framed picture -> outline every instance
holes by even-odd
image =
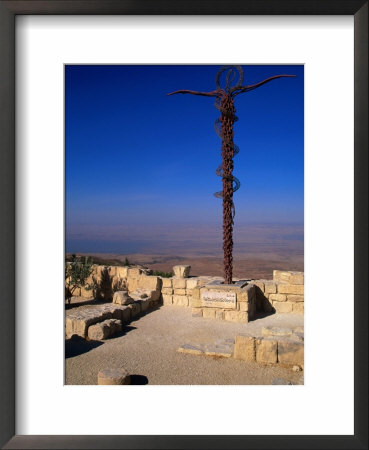
[[[1,174],[2,188],[1,278],[3,299],[0,303],[1,337],[1,444],[6,448],[258,448],[367,448],[367,300],[367,221],[368,140],[367,65],[368,5],[366,1],[278,2],[177,2],[131,3],[123,1],[0,1]],[[67,386],[80,383],[75,373],[65,385],[62,356],[63,336],[56,330],[63,314],[59,300],[64,292],[64,248],[65,190],[81,176],[81,163],[74,166],[64,160],[64,150],[68,151],[68,134],[64,135],[63,115],[68,129],[80,127],[80,121],[69,120],[82,114],[64,96],[90,82],[82,113],[87,116],[97,89],[119,91],[109,67],[122,68],[119,78],[124,81],[122,103],[133,104],[128,89],[139,89],[138,81],[151,71],[150,82],[165,87],[171,78],[184,72],[174,67],[199,68],[193,78],[199,82],[210,66],[236,65],[261,67],[272,65],[304,66],[305,100],[305,231],[306,319],[305,383],[301,386],[211,386],[135,386],[123,391],[114,386]],[[292,124],[299,113],[286,100],[284,117]],[[95,142],[85,136],[86,158]],[[98,119],[108,129],[112,119],[102,114]],[[101,165],[102,178],[93,182],[107,184],[108,176]],[[215,409],[228,413],[220,420],[213,417]],[[100,73],[76,73],[100,66]],[[67,201],[67,220],[73,218]],[[101,411],[111,401],[110,412]],[[150,420],[141,421],[142,410]],[[83,101],[74,94],[77,107]],[[176,126],[170,119],[167,130]],[[177,88],[196,89],[196,85]],[[74,169],[77,178],[68,175]],[[153,100],[145,106],[150,110]]]

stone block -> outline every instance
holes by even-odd
[[[286,294],[271,294],[269,295],[269,299],[272,303],[274,301],[283,302],[287,300],[287,298]]]
[[[294,331],[290,328],[284,327],[263,327],[262,330],[262,336],[265,337],[291,337]]]
[[[292,294],[303,295],[304,293],[304,285],[295,285],[283,283],[278,283],[278,293],[283,294]]]
[[[98,385],[126,385],[131,384],[130,376],[126,370],[122,368],[107,368],[99,371],[98,376]]]
[[[273,280],[279,282],[287,283],[288,284],[303,285],[304,283],[304,272],[288,271],[284,271],[274,270],[273,273]]]
[[[173,297],[172,295],[162,294],[163,305],[165,306],[172,305],[173,303]]]
[[[133,303],[133,299],[128,295],[128,291],[118,291],[114,293],[113,298],[113,302],[114,304],[123,305],[127,305]]]
[[[161,294],[169,295],[173,295],[173,288],[169,287],[171,288],[165,287],[165,288],[163,287],[161,291],[163,293]]]
[[[144,313],[150,308],[151,304],[151,300],[147,298],[148,299],[143,299],[136,301],[140,304],[141,312]]]
[[[289,302],[279,302],[275,301],[273,302],[273,306],[275,309],[276,313],[291,313],[293,309],[293,304]]]
[[[211,308],[203,308],[203,317],[206,318],[215,319],[216,315],[216,310]]]
[[[304,272],[291,272],[290,283],[291,284],[300,285],[304,285]]]
[[[188,296],[182,295],[173,295],[173,304],[179,306],[189,306],[189,300]]]
[[[200,355],[204,354],[204,350],[199,346],[195,346],[190,344],[184,344],[178,348],[177,352],[181,353],[185,353],[195,355]]]
[[[293,313],[304,313],[304,303],[294,303],[293,306]]]
[[[162,283],[161,279],[157,276],[152,276],[143,274],[139,277],[138,286],[139,288],[144,289],[155,291],[160,291],[161,289]]]
[[[239,293],[239,289],[235,288],[227,289],[222,289],[222,287],[217,286],[215,287],[211,286],[206,286],[202,288],[200,294],[203,307],[229,309],[237,309],[237,300]]]
[[[164,278],[163,276],[162,281],[162,288],[172,288],[172,278]]]
[[[192,308],[192,317],[203,317],[203,312],[202,308]]]
[[[197,298],[191,295],[189,297],[188,295],[189,301],[189,306],[196,308],[201,308],[202,306],[202,302],[200,298]]]
[[[278,340],[278,362],[282,364],[289,365],[298,365],[302,367],[304,366],[304,343],[300,341],[292,341],[287,339],[285,340]]]
[[[120,319],[121,319],[123,323],[129,323],[131,319],[131,309],[127,306],[120,310]]]
[[[128,273],[127,277],[130,278],[136,278],[138,279],[143,272],[142,268],[134,267],[128,269]]]
[[[277,292],[277,287],[275,282],[271,281],[264,281],[265,291],[263,291],[267,294],[273,294]]]
[[[76,335],[86,339],[88,327],[99,322],[103,321],[112,317],[112,311],[100,310],[96,308],[96,310],[80,311],[73,313],[68,311],[65,321],[66,333],[66,338],[68,339],[75,335]]]
[[[191,295],[193,299],[197,299],[201,301],[200,288],[201,287],[197,287],[197,288],[192,289],[192,291]]]
[[[256,339],[256,362],[264,364],[277,364],[277,350],[278,346],[276,340],[262,339]]]
[[[198,286],[198,278],[189,278],[187,279],[186,280],[186,289],[191,290]]]
[[[206,345],[204,351],[204,352],[206,356],[219,357],[228,358],[232,357],[233,352],[232,351],[232,347],[229,345],[223,344],[219,344],[217,345]]]
[[[249,307],[248,302],[242,302],[238,304],[240,312],[241,311],[248,311]]]
[[[186,289],[174,289],[174,294],[177,295],[186,295]]]
[[[188,278],[189,276],[190,271],[191,267],[190,265],[177,265],[173,267],[173,272],[175,277],[180,278]]]
[[[131,320],[139,315],[140,315],[141,311],[141,307],[139,303],[137,302],[131,303],[133,304],[128,305],[128,309],[129,307],[131,311]]]
[[[116,276],[120,278],[127,278],[128,276],[128,267],[121,266],[117,266],[119,267],[116,267]]]
[[[225,311],[225,319],[226,321],[237,322],[248,322],[248,313],[243,311],[231,310],[227,310],[229,311]]]
[[[201,276],[199,277],[198,278],[198,286],[201,287],[205,286],[207,284],[211,281],[214,280],[214,277]]]
[[[111,319],[109,325],[109,326],[111,330],[111,336],[122,331],[123,329],[123,325],[121,320],[113,319]]]
[[[109,319],[100,323],[94,324],[96,325],[91,325],[88,329],[88,338],[91,340],[104,340],[117,333],[122,331],[122,321],[115,319]]]
[[[225,320],[225,311],[223,310],[216,310],[215,313],[215,318],[219,320]]]
[[[238,292],[237,293],[237,301],[240,302],[249,302],[254,298],[256,294],[255,287],[253,284],[248,284],[248,285],[244,287]]]
[[[103,323],[98,323],[94,325],[91,325],[88,329],[88,338],[91,340],[103,340],[107,339],[110,335],[110,331],[111,331],[107,323],[105,322],[101,322]]]
[[[297,302],[304,302],[304,295],[287,295],[287,299],[288,301],[296,303]]]
[[[128,277],[127,280],[127,286],[129,293],[133,292],[137,290],[139,286],[139,280],[138,278],[134,278]]]
[[[256,357],[256,351],[255,338],[253,337],[239,335],[235,337],[234,354],[234,358],[243,360],[248,361],[255,361]]]
[[[186,280],[184,279],[177,278],[173,278],[172,281],[174,290],[175,289],[185,289],[186,287]]]
[[[252,283],[253,284],[257,287],[258,287],[261,292],[264,292],[265,290],[264,282],[260,280],[253,280]]]
[[[288,271],[273,270],[273,280],[278,282],[282,282],[289,283],[290,281],[290,277],[291,273]]]

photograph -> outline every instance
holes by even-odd
[[[64,65],[65,183],[65,385],[304,385],[304,64],[240,64],[231,65],[108,65],[68,64]]]

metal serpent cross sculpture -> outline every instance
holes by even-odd
[[[233,125],[238,119],[235,113],[235,109],[234,102],[237,95],[253,90],[275,79],[286,77],[295,77],[295,75],[275,75],[255,84],[251,85],[243,86],[243,70],[241,66],[223,66],[218,72],[216,76],[216,89],[209,92],[203,92],[188,90],[179,90],[166,95],[183,94],[190,94],[211,97],[215,97],[215,107],[220,111],[221,115],[215,122],[215,128],[216,132],[222,141],[222,162],[216,170],[216,174],[222,178],[223,190],[213,195],[223,200],[223,240],[224,262],[224,284],[232,284],[233,268],[233,230],[235,211],[233,200],[233,193],[240,188],[240,181],[233,174],[233,167],[234,169],[233,157],[239,152],[239,148],[234,144],[233,139],[234,134]],[[225,73],[225,86],[221,88],[221,77]]]

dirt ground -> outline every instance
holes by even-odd
[[[97,385],[97,375],[100,369],[124,367],[131,375],[133,384],[176,385],[254,385],[277,384],[303,384],[303,372],[295,372],[291,369],[269,366],[227,358],[181,354],[176,351],[182,344],[211,344],[220,339],[232,339],[239,333],[260,336],[262,327],[267,326],[295,327],[303,325],[303,315],[279,314],[259,318],[247,324],[234,323],[191,316],[191,308],[173,306],[164,306],[152,311],[125,326],[123,332],[115,337],[105,341],[66,340],[65,353],[66,358],[65,371],[65,383],[71,385]]]

